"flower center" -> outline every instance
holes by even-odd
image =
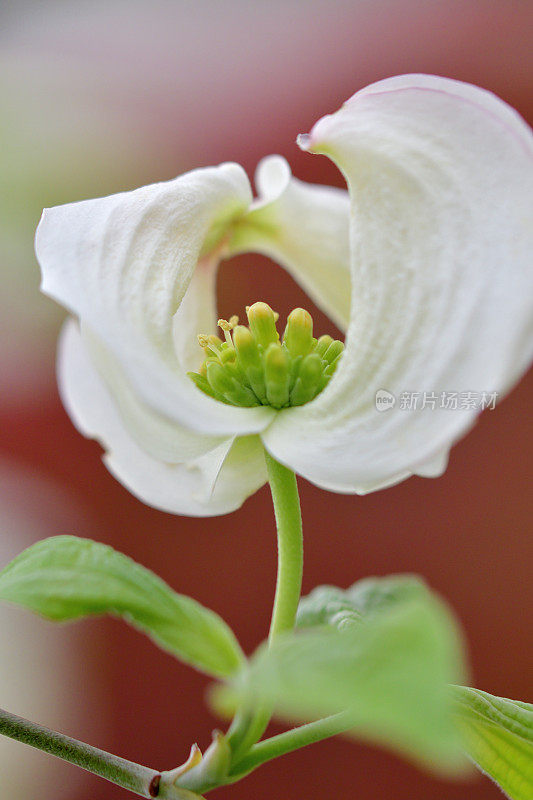
[[[205,359],[198,372],[188,372],[189,376],[204,393],[226,404],[247,407],[266,405],[278,409],[305,404],[315,398],[329,382],[345,349],[342,342],[325,335],[317,339],[313,337],[313,321],[311,315],[303,308],[296,308],[289,314],[282,341],[275,326],[279,316],[264,302],[258,302],[246,308],[249,326],[239,325],[238,317],[234,316],[228,321],[220,319],[218,324],[224,334],[224,340],[214,335],[199,335],[198,340],[205,353]]]

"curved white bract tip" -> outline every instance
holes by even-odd
[[[302,133],[297,136],[296,141],[297,145],[299,146],[301,150],[305,151],[309,151],[312,146],[312,136],[308,133]]]
[[[351,311],[345,355],[329,387],[308,406],[284,412],[263,435],[268,449],[277,458],[321,486],[339,491],[364,492],[414,474],[436,475],[444,471],[448,449],[472,425],[487,396],[502,397],[528,366],[533,355],[533,207],[533,134],[516,112],[490,93],[473,86],[433,76],[410,75],[384,80],[355,94],[340,110],[317,121],[304,148],[329,155],[345,175],[351,196]],[[385,413],[374,404],[379,390],[396,400]]]

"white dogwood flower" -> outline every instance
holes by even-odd
[[[447,392],[504,394],[525,370],[532,356],[533,133],[515,111],[491,94],[471,85],[432,76],[410,75],[380,81],[355,94],[340,110],[319,120],[309,134],[298,138],[301,149],[330,156],[346,178],[348,192],[296,181],[283,158],[274,155],[260,163],[255,180],[259,197],[254,200],[246,173],[235,163],[195,170],[170,181],[107,197],[46,210],[37,232],[36,248],[43,274],[42,290],[67,307],[77,319],[67,322],[60,344],[59,381],[64,403],[80,431],[101,441],[109,470],[141,500],[160,509],[188,515],[216,515],[235,509],[266,480],[263,445],[273,457],[317,485],[337,492],[364,493],[395,483],[411,475],[436,476],[444,472],[450,447],[473,423],[480,409],[471,403],[455,410],[444,404],[396,404],[383,414],[375,405],[380,390],[398,399],[404,391],[438,398]],[[210,368],[215,398],[200,390],[186,372],[202,369],[207,391],[206,365],[219,358],[207,341],[216,328],[215,275],[220,260],[241,252],[261,252],[283,265],[346,335],[345,348],[332,377],[308,362],[316,387],[291,403],[284,377],[290,368],[294,387],[298,358],[289,367],[283,344],[254,339],[263,367],[282,386],[281,395],[256,392],[236,360],[240,389],[221,367]],[[246,345],[254,338],[244,327],[233,335]],[[232,323],[226,325],[227,351],[233,347]],[[198,345],[197,334],[203,334],[204,353]]]

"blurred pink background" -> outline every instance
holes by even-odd
[[[38,270],[31,246],[41,207],[130,188],[224,160],[238,160],[251,175],[260,157],[277,151],[288,158],[298,178],[342,185],[340,176],[326,159],[302,154],[294,144],[295,137],[366,84],[400,72],[429,72],[472,82],[495,92],[533,122],[532,4],[518,0],[418,2],[407,0],[213,2],[20,2],[5,2],[0,11],[0,88],[2,107],[0,166],[0,277],[2,281],[0,359],[2,373],[0,507],[6,544],[0,551],[3,563],[28,544],[53,533],[71,533],[109,543],[161,574],[174,588],[216,609],[233,627],[249,652],[267,632],[275,579],[275,531],[267,488],[255,495],[234,515],[202,520],[173,517],[143,506],[114,481],[100,462],[100,447],[77,434],[61,407],[54,384],[54,350],[62,312],[38,293]],[[530,373],[496,411],[485,412],[474,431],[453,450],[448,472],[439,480],[412,479],[392,489],[364,497],[334,496],[300,481],[306,540],[305,592],[322,582],[346,586],[365,575],[407,571],[421,573],[450,603],[465,627],[474,684],[495,694],[531,701],[532,634],[526,611],[533,601],[531,525],[532,377]],[[99,620],[59,628],[10,609],[0,619],[0,630],[10,646],[0,669],[1,705],[129,758],[163,770],[183,761],[193,740],[206,747],[217,721],[203,703],[207,681],[157,650],[149,641],[117,621]],[[447,784],[378,749],[335,739],[266,765],[240,784],[217,791],[220,798],[322,798],[494,800],[502,795],[487,779]],[[129,793],[39,754],[35,767],[29,768],[30,750],[0,738],[0,783],[21,800],[119,800]],[[221,316],[242,312],[244,305],[261,297],[283,314],[299,303],[316,311],[286,274],[266,259],[244,256],[222,267],[219,300]],[[331,323],[316,312],[316,330],[331,332]]]

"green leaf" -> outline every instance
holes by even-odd
[[[464,743],[470,757],[481,770],[493,779],[511,800],[531,800],[533,796],[533,705],[494,696],[476,689],[464,687],[454,687],[457,721],[464,735]]]
[[[382,611],[413,598],[422,598],[428,595],[428,587],[418,576],[408,574],[382,577],[368,577],[357,582],[346,590],[326,585],[317,587],[307,596],[300,600],[297,617],[297,626],[303,628],[328,625],[340,629],[350,624],[361,622],[374,613]]]
[[[395,600],[391,600],[391,589],[398,579],[375,579],[345,593],[330,587],[321,593],[344,603],[348,594],[358,598],[357,617],[336,627],[326,624],[331,610],[333,619],[340,612],[333,608],[319,613],[319,602],[311,613],[311,601],[308,597],[302,604],[300,623],[313,619],[319,626],[282,636],[268,649],[264,646],[256,653],[236,684],[237,690],[246,702],[253,704],[270,703],[286,720],[309,721],[340,712],[347,712],[352,735],[382,744],[442,772],[455,772],[465,766],[459,733],[453,723],[449,687],[461,674],[461,638],[448,610],[418,581],[393,592]]]
[[[163,649],[200,670],[218,677],[228,677],[242,665],[244,657],[232,631],[220,617],[190,598],[176,593],[156,575],[110,547],[85,539],[69,536],[57,536],[39,542],[21,553],[0,574],[0,598],[23,606],[51,620],[64,621],[91,615],[109,614],[120,617],[148,635]]]

